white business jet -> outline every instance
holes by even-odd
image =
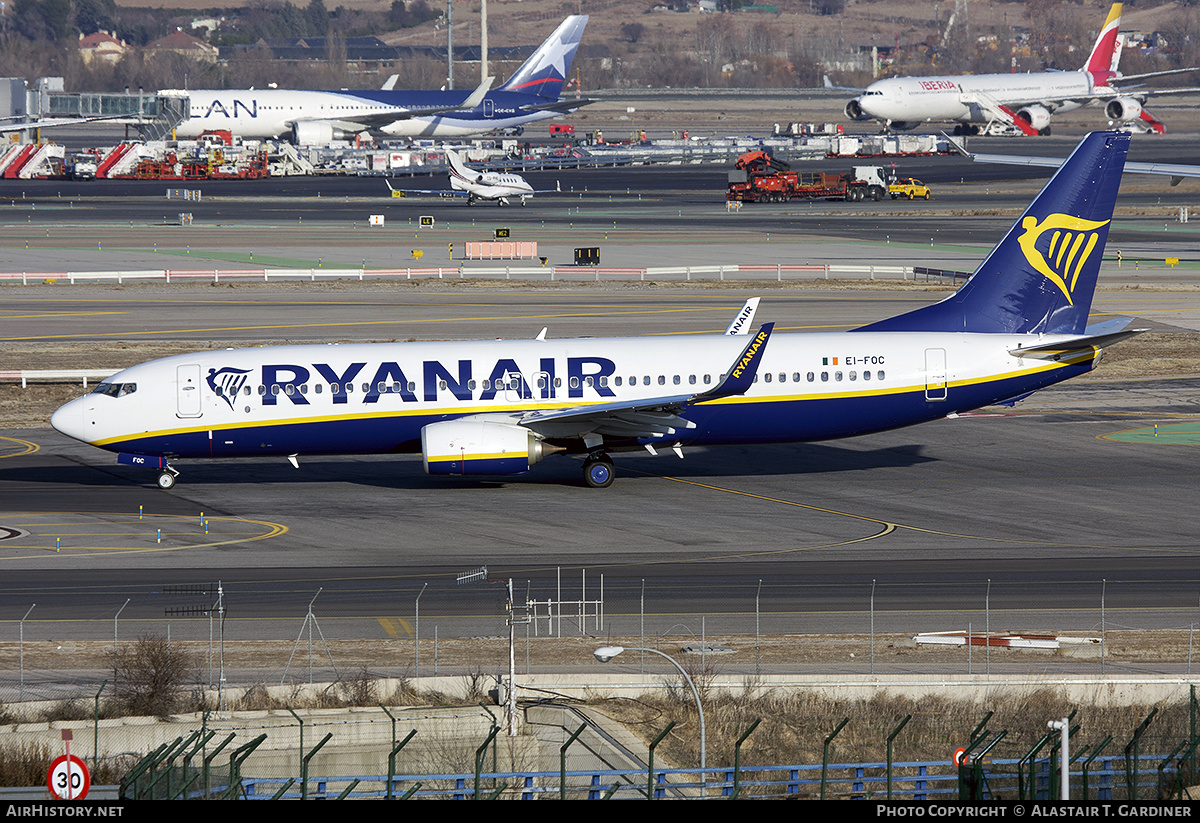
[[[522,176],[509,172],[482,172],[469,168],[455,151],[446,148],[445,152],[450,168],[450,189],[430,190],[396,189],[385,179],[393,197],[402,197],[412,194],[433,194],[450,197],[466,197],[469,207],[478,202],[495,202],[501,206],[510,205],[510,200],[519,198],[522,206],[526,205],[526,200],[535,194],[560,191],[560,187],[550,190],[535,190]]]

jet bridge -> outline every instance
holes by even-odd
[[[143,138],[152,140],[167,139],[175,127],[190,116],[190,99],[186,91],[165,91],[154,93],[70,93],[58,91],[50,91],[41,93],[39,110],[42,118],[61,122],[73,119],[88,120],[103,120],[135,127]]]

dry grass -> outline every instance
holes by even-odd
[[[763,720],[742,747],[742,765],[774,765],[790,763],[821,763],[824,741],[845,718],[849,721],[831,743],[830,762],[885,762],[887,738],[908,714],[913,717],[895,739],[894,760],[947,760],[954,749],[967,744],[971,733],[990,711],[995,712],[985,726],[991,733],[1008,732],[991,754],[994,758],[1020,758],[1047,733],[1046,721],[1075,714],[1071,723],[1081,725],[1074,746],[1094,745],[1110,734],[1115,738],[1104,754],[1118,754],[1151,710],[1159,709],[1144,739],[1143,751],[1169,751],[1189,734],[1187,703],[1104,708],[1072,705],[1054,691],[1037,691],[1024,696],[979,703],[927,697],[918,701],[885,693],[867,700],[834,700],[809,692],[778,692],[755,698],[748,691],[741,695],[715,694],[704,698],[709,766],[732,767],[736,742],[758,717]],[[685,700],[677,693],[637,699],[615,699],[602,704],[601,710],[649,743],[672,721],[677,724],[662,744],[663,755],[675,767],[696,767],[699,763],[698,720],[690,693]]]

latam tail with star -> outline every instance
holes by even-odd
[[[523,65],[501,86],[493,90],[490,77],[473,90],[381,90],[337,91],[268,89],[254,90],[194,90],[185,93],[189,101],[189,117],[174,130],[177,138],[194,138],[209,130],[227,130],[244,139],[288,139],[299,145],[322,144],[367,133],[390,137],[454,138],[498,131],[519,131],[531,123],[568,114],[591,101],[565,97],[561,94],[588,20],[586,15],[569,15]]]

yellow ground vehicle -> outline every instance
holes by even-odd
[[[895,199],[905,197],[910,200],[918,198],[929,200],[931,196],[931,192],[928,186],[914,178],[901,178],[889,184],[889,192],[891,199]]]

